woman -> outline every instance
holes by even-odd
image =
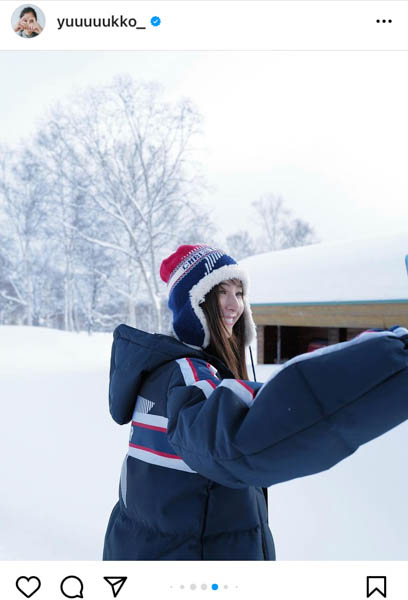
[[[248,301],[248,279],[246,273],[235,261],[220,250],[204,245],[188,246],[184,245],[162,262],[160,273],[168,287],[175,337],[152,335],[121,325],[114,331],[110,383],[110,410],[114,419],[121,424],[132,421],[129,449],[122,468],[119,500],[112,512],[105,537],[104,560],[275,560],[274,544],[267,522],[266,506],[261,487],[328,469],[355,451],[359,446],[408,418],[408,331],[402,328],[392,331],[366,333],[353,340],[292,359],[264,385],[248,381],[245,363],[245,348],[253,339],[255,330]]]
[[[38,36],[43,30],[37,19],[37,14],[34,8],[30,7],[26,7],[21,11],[19,20],[13,30],[21,37],[29,38]]]

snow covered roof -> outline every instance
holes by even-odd
[[[363,302],[367,301],[408,302],[408,232],[394,235],[348,241],[324,243],[272,252],[253,256],[241,261],[250,274],[251,283],[250,296],[250,304],[325,303]]]

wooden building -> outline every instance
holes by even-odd
[[[387,328],[397,324],[408,328],[408,233],[378,238],[368,238],[355,241],[326,243],[257,255],[241,261],[249,272],[251,281],[250,300],[257,331],[257,345],[258,363],[280,363],[292,357],[324,345],[345,341],[368,328]]]

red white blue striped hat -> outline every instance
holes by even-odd
[[[221,250],[203,244],[183,245],[161,263],[160,274],[162,279],[168,286],[169,299],[168,304],[173,313],[173,329],[178,339],[190,345],[205,348],[210,344],[210,335],[204,312],[200,306],[208,292],[215,286],[224,281],[232,279],[238,279],[242,282],[244,306],[243,317],[245,321],[245,345],[249,345],[255,337],[255,326],[248,300],[249,280],[247,272],[231,257]]]

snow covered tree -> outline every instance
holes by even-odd
[[[265,251],[276,250],[282,248],[284,238],[283,229],[287,220],[289,215],[289,211],[284,205],[283,199],[272,194],[268,194],[252,202],[252,205],[255,210],[255,216],[262,233],[261,237],[257,244]]]
[[[162,89],[154,84],[139,83],[128,77],[121,77],[109,85],[85,89],[63,104],[57,103],[42,120],[27,144],[12,153],[8,149],[0,150],[0,222],[3,226],[0,255],[0,321],[57,327],[72,330],[110,329],[121,321],[158,331],[168,326],[169,316],[165,309],[165,288],[158,276],[160,261],[180,243],[211,242],[215,229],[206,210],[196,202],[204,185],[195,158],[195,139],[199,133],[200,117],[193,105],[187,100],[171,103],[164,101]]]
[[[143,289],[154,309],[152,328],[161,330],[161,298],[163,287],[159,281],[158,268],[161,260],[169,247],[192,228],[203,231],[208,220],[202,208],[198,212],[193,201],[202,185],[197,173],[197,166],[193,161],[193,140],[198,133],[200,117],[188,99],[172,105],[163,100],[160,88],[153,84],[138,83],[127,76],[115,80],[113,84],[85,90],[74,97],[68,106],[55,106],[43,127],[40,141],[51,152],[55,138],[63,155],[62,170],[57,168],[55,160],[49,171],[61,187],[61,180],[67,187],[70,211],[74,210],[75,197],[79,195],[86,200],[81,210],[87,215],[87,226],[72,222],[72,215],[62,216],[63,226],[85,241],[120,255],[129,261],[128,274],[133,282],[138,276],[143,284]],[[121,296],[126,296],[129,282],[121,288]]]
[[[261,233],[257,246],[259,252],[263,252],[311,244],[318,242],[313,227],[305,221],[298,218],[292,218],[292,212],[286,207],[282,197],[271,194],[267,194],[252,203],[255,210],[255,214]]]
[[[40,255],[42,221],[44,214],[42,208],[41,201],[44,191],[44,185],[39,174],[39,166],[34,155],[27,149],[22,152],[20,156],[14,155],[6,148],[2,148],[0,155],[0,196],[3,208],[3,217],[8,240],[8,262],[7,285],[0,290],[0,296],[9,303],[19,306],[24,313],[23,322],[27,325],[33,325],[38,319],[38,313],[35,301],[35,273],[39,271],[36,257]]]
[[[283,232],[284,240],[283,238],[282,248],[288,248],[312,244],[318,242],[313,228],[310,224],[303,220],[296,218],[289,223],[283,226]]]
[[[23,305],[15,302],[15,291],[11,282],[10,277],[13,271],[12,263],[10,259],[12,246],[12,239],[3,233],[7,220],[3,216],[0,220],[0,305],[0,324],[7,324],[11,323],[16,319],[19,312],[22,313]]]
[[[257,253],[257,250],[255,242],[252,239],[248,231],[242,230],[234,234],[230,235],[226,238],[228,250],[230,252],[231,256],[238,260],[251,256]]]

